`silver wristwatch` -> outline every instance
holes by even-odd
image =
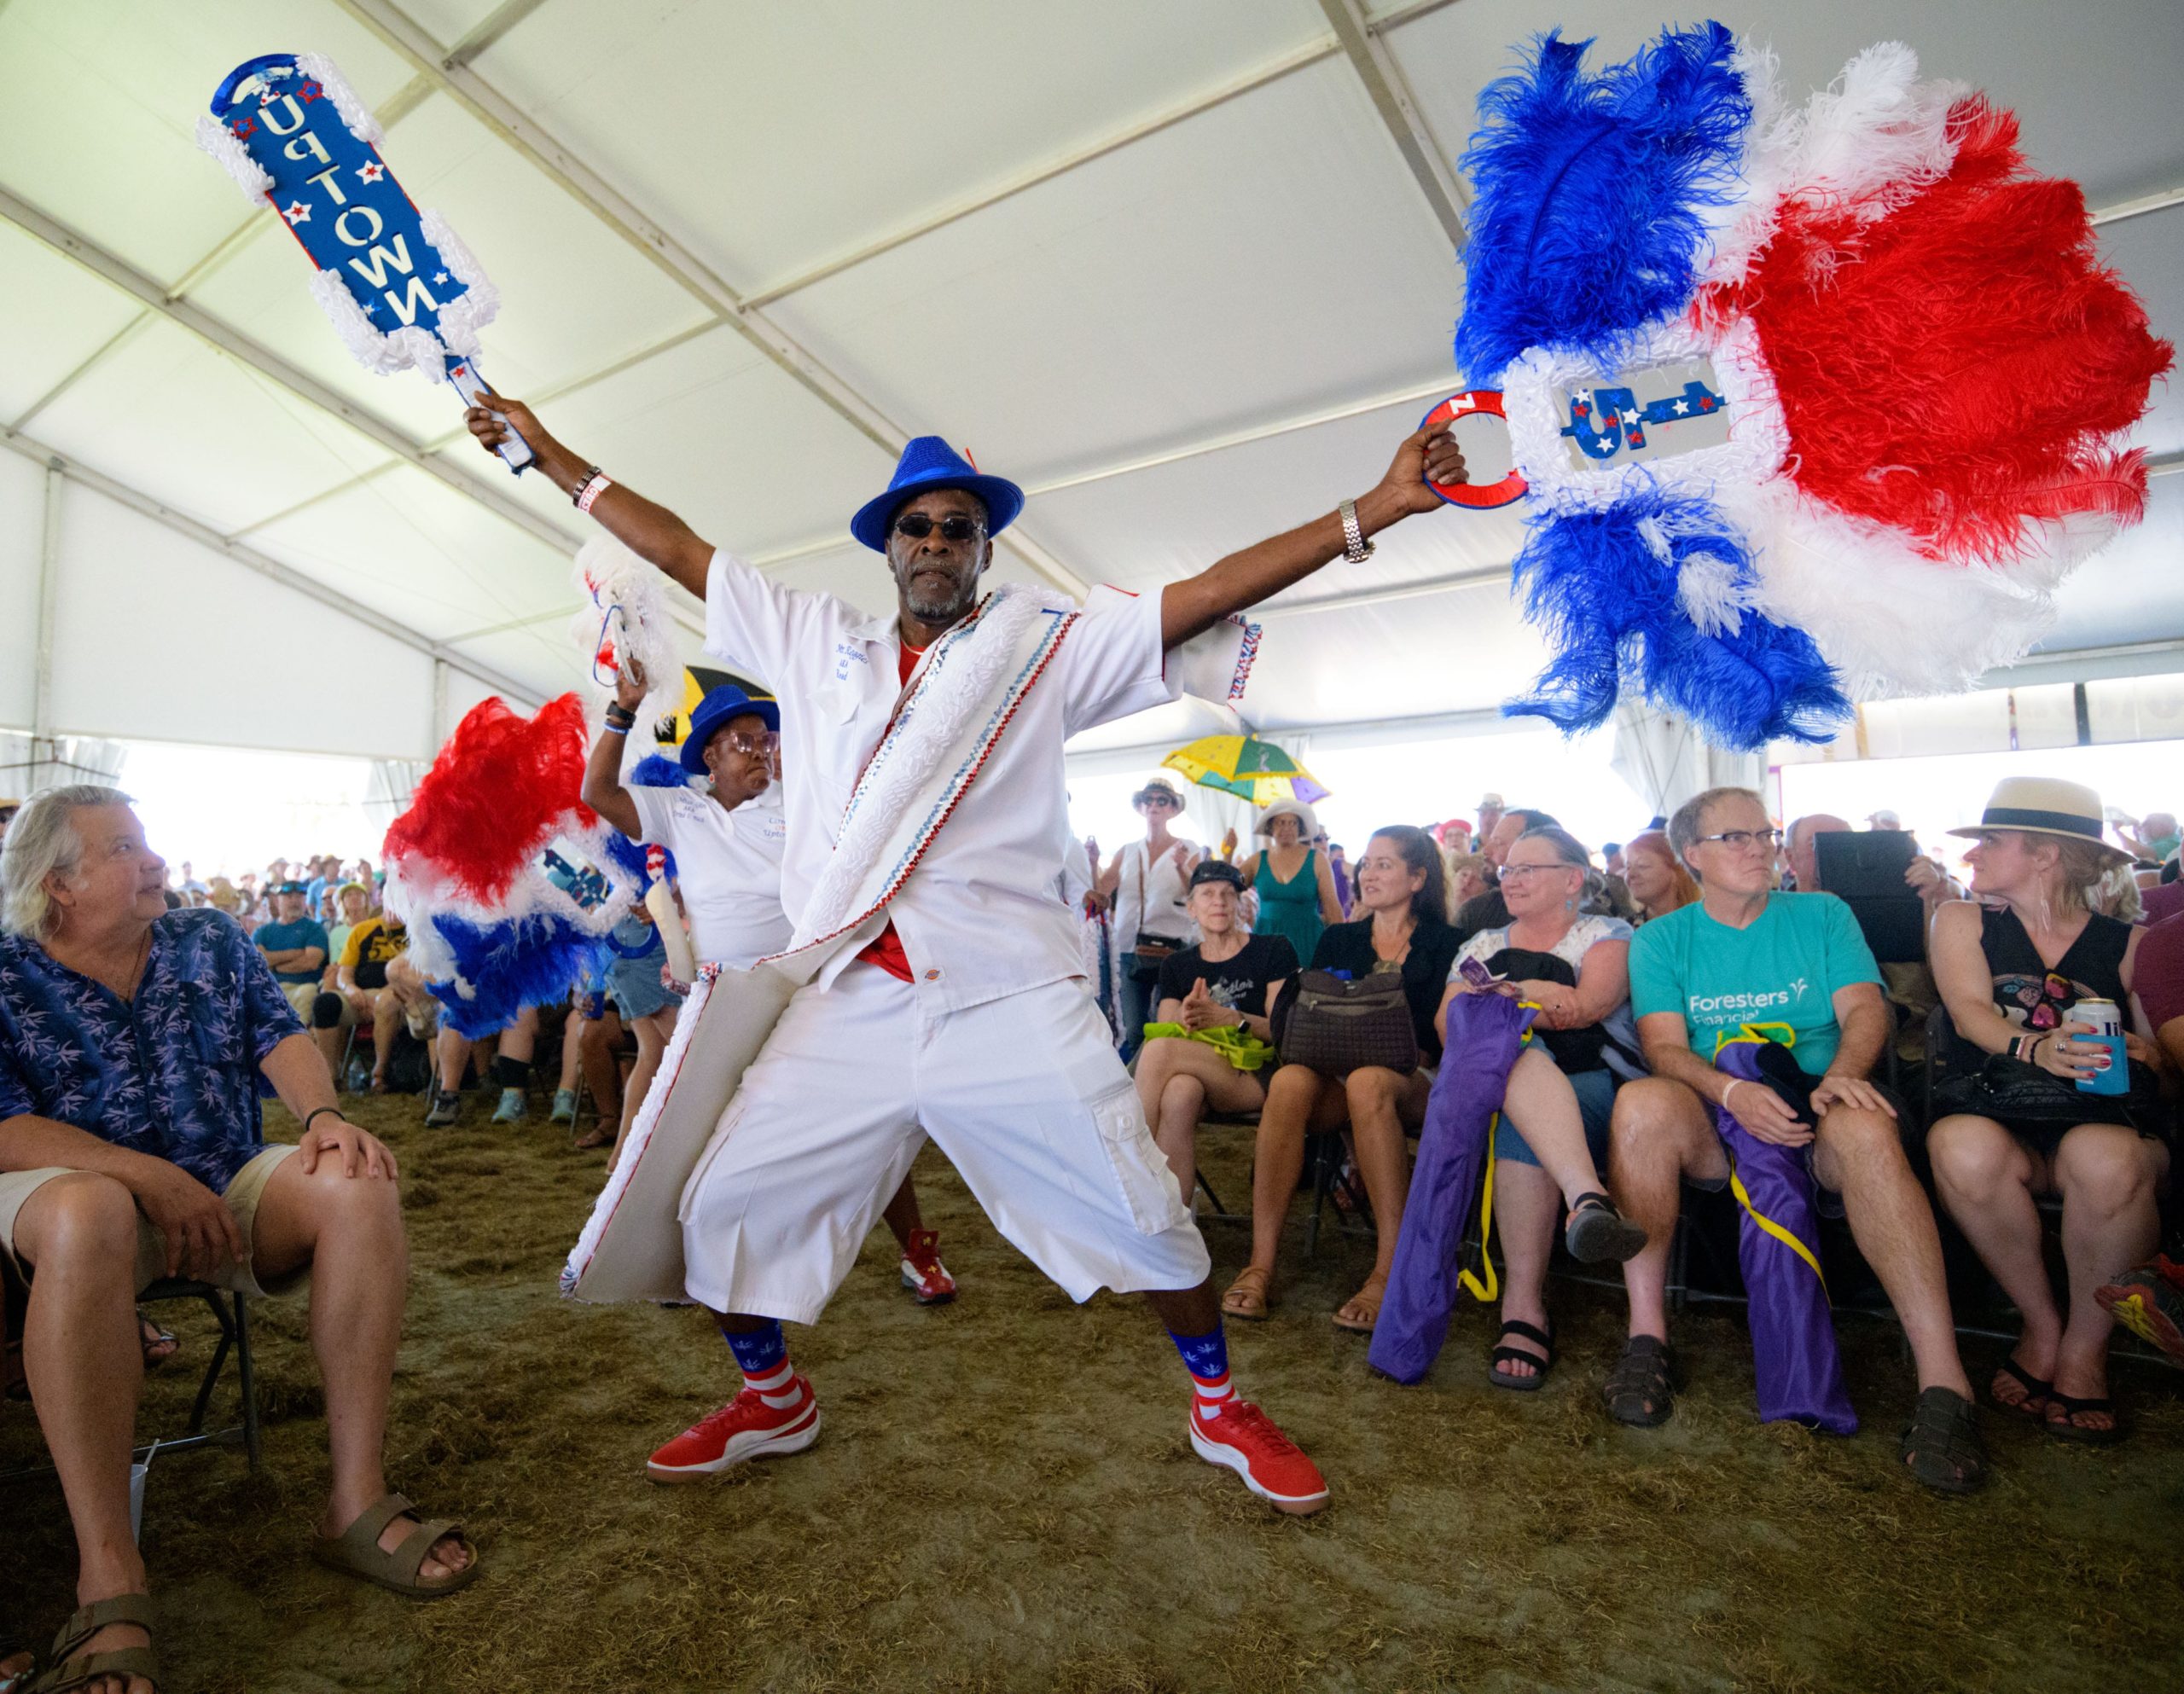
[[[1375,543],[1364,537],[1357,516],[1354,500],[1345,498],[1339,503],[1339,513],[1345,540],[1345,557],[1350,563],[1362,562],[1375,551]]]

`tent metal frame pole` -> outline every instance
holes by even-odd
[[[0,187],[0,216],[305,403],[338,419],[385,449],[567,556],[578,551],[578,540],[512,496],[427,454],[396,427],[366,410],[224,322],[185,300],[169,299],[165,287],[125,260],[38,209],[5,187]]]
[[[998,185],[927,212],[888,232],[742,297],[746,308],[761,308],[998,204],[1335,55],[1341,49],[1335,37],[1324,36],[1187,99],[1169,109],[1030,167]]]
[[[892,457],[900,454],[909,433],[761,311],[751,309],[734,288],[555,136],[388,0],[338,0],[343,9],[369,28],[543,174],[578,200],[626,244],[669,276],[790,377]],[[1065,591],[1081,597],[1088,589],[1082,577],[1016,525],[996,545],[1015,554],[1032,571]]]
[[[1393,55],[1368,21],[1362,0],[1318,0],[1321,7],[1353,69],[1453,251],[1461,251],[1466,239],[1465,212],[1469,200],[1411,93]]]
[[[58,606],[64,470],[57,456],[44,462],[34,675],[32,761],[34,768],[41,757],[41,747],[49,755],[54,731],[52,711],[53,655]]]
[[[52,448],[6,426],[0,426],[0,444],[47,467],[49,519],[41,586],[40,633],[42,673],[49,668],[44,657],[49,645],[51,614],[48,595],[57,600],[57,497],[53,491],[61,478],[74,481],[194,542],[386,636],[476,678],[514,701],[535,707],[542,699],[536,689],[443,642],[437,641],[273,558],[164,504],[154,497],[66,456]]]

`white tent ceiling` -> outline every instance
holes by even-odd
[[[909,433],[942,432],[1033,494],[1000,574],[1153,587],[1364,486],[1452,373],[1460,153],[1478,90],[1531,32],[1558,23],[1620,56],[1671,14],[1594,0],[693,0],[637,7],[590,0],[0,0],[0,723],[31,724],[49,624],[45,728],[414,757],[485,691],[543,698],[573,683],[567,560],[584,524],[538,478],[512,479],[468,445],[450,392],[357,368],[320,316],[278,220],[247,206],[189,136],[215,84],[244,57],[288,48],[330,54],[388,129],[383,152],[415,199],[446,213],[502,287],[486,373],[579,449],[787,580],[872,603],[883,579],[845,527]],[[2049,0],[1723,1],[1716,14],[1774,45],[1792,92],[1826,82],[1856,49],[1888,36],[2018,110],[2036,163],[2083,183],[2109,256],[2173,338],[2184,326],[2184,129],[2173,119],[2184,17],[2175,0],[2111,0],[2059,15]],[[1531,674],[1540,650],[1506,600],[1513,519],[1449,513],[1395,531],[1369,565],[1305,583],[1273,619],[1250,714],[1263,728],[1447,716],[1492,706]],[[2161,476],[2148,524],[2079,573],[2050,650],[2184,642],[2184,476]],[[2169,467],[2184,455],[2184,404],[2165,392],[2140,438]],[[1107,731],[1120,744],[1188,727],[1179,716]]]

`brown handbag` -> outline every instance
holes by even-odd
[[[1419,1066],[1420,1051],[1401,972],[1386,971],[1353,980],[1324,970],[1307,970],[1295,978],[1293,994],[1285,994],[1287,1016],[1280,1029],[1279,1047],[1281,1063],[1303,1065],[1326,1076],[1341,1077],[1359,1068],[1375,1065],[1407,1076]]]

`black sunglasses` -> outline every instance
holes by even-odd
[[[965,514],[950,514],[936,521],[930,514],[913,512],[897,518],[893,526],[897,531],[914,540],[925,540],[938,527],[943,537],[951,542],[962,543],[985,533],[985,525],[980,520]]]

